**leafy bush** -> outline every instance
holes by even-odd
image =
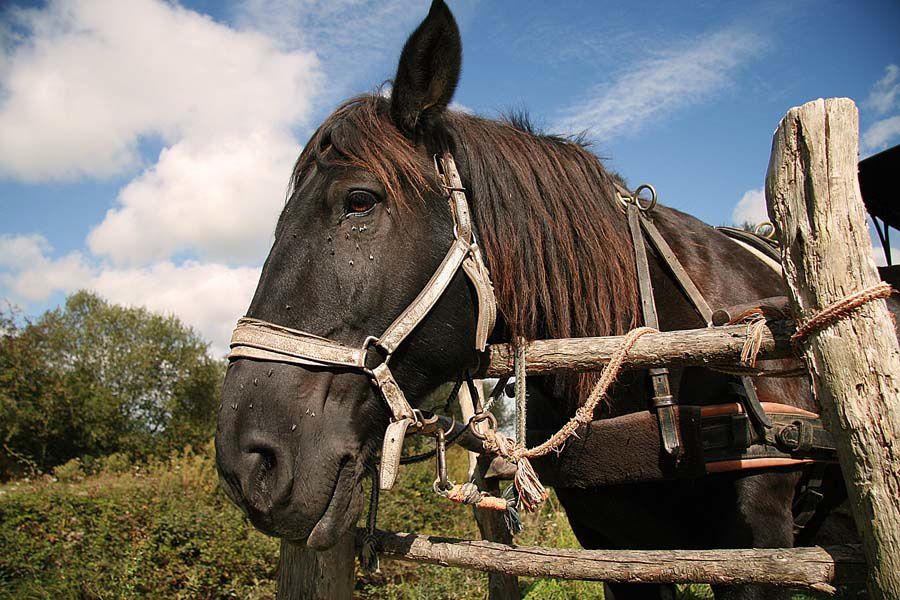
[[[87,291],[70,295],[63,308],[48,311],[32,323],[0,310],[0,479],[28,472],[46,472],[78,456],[86,466],[95,458],[121,452],[133,460],[160,457],[187,444],[201,444],[212,435],[224,364],[207,356],[207,343],[175,318],[154,314],[145,309],[114,306]]]
[[[71,483],[83,480],[85,474],[80,459],[75,458],[53,469],[53,474],[59,482]]]
[[[77,483],[52,482],[46,478],[36,482],[10,484],[0,489],[0,598],[257,598],[274,596],[274,573],[277,557],[278,542],[253,530],[219,490],[211,450],[200,454],[190,451],[125,474],[102,472]]]
[[[0,487],[0,598],[74,598],[95,599],[144,598],[255,599],[274,598],[278,542],[254,530],[219,490],[210,443],[201,453],[188,449],[169,458],[122,471],[123,462],[114,458],[112,471],[103,470],[80,481],[44,477],[32,482],[20,481]],[[404,467],[395,490],[382,496],[378,524],[380,528],[469,538],[478,536],[471,510],[439,498],[429,490],[434,476],[431,462]],[[445,598],[472,600],[487,597],[487,576],[473,571],[383,560],[379,574],[357,574],[356,597],[400,599]],[[553,495],[537,515],[524,515],[526,529],[516,541],[523,545],[573,547],[578,545]],[[520,578],[521,591],[527,600],[603,599],[601,583]],[[452,448],[448,458],[451,477],[458,481],[464,477],[466,458],[458,448]],[[679,594],[679,600],[700,600],[709,587],[692,586]]]

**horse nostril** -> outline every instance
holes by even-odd
[[[290,461],[285,457],[278,447],[270,445],[254,444],[246,449],[249,469],[243,475],[243,495],[250,506],[260,512],[267,513],[271,511],[274,506],[288,501],[293,484]]]

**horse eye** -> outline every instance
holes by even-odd
[[[354,190],[349,193],[347,199],[347,214],[361,214],[369,212],[374,207],[378,200],[372,193],[362,190]]]

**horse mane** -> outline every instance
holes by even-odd
[[[490,271],[505,329],[499,335],[529,339],[620,335],[637,325],[639,302],[636,269],[627,224],[612,185],[614,178],[579,140],[541,134],[534,129],[522,113],[498,122],[459,112],[449,112],[442,118],[471,201],[475,223]],[[355,97],[337,109],[316,132],[298,161],[291,181],[294,186],[312,161],[360,166],[374,173],[393,199],[422,198],[423,190],[437,187],[432,170],[414,146],[390,122],[388,100],[378,95]],[[596,374],[558,378],[562,388],[558,392],[583,401],[596,379]]]

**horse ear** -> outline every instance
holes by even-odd
[[[424,129],[445,110],[452,98],[459,79],[461,64],[461,40],[458,27],[452,14],[443,0],[434,0],[427,16],[406,42],[401,55],[391,94],[390,111],[392,119],[401,132],[411,138]]]

